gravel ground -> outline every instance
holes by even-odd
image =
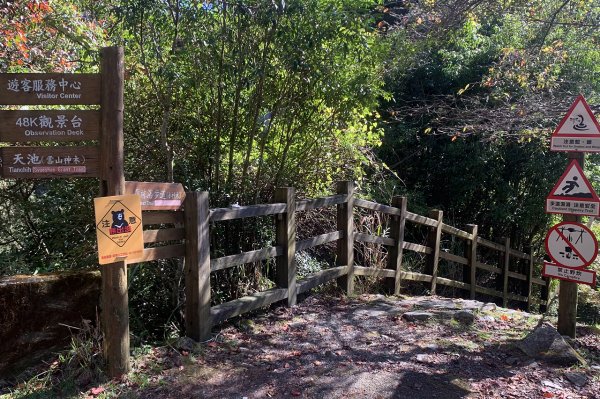
[[[375,295],[349,299],[316,295],[309,297],[292,309],[280,307],[252,318],[236,320],[219,328],[210,342],[187,348],[184,340],[178,348],[155,348],[147,355],[137,359],[133,374],[114,388],[120,397],[159,398],[287,398],[291,397],[329,399],[344,398],[412,398],[600,398],[600,337],[589,328],[579,328],[575,346],[589,361],[588,367],[560,368],[531,359],[515,348],[514,343],[526,335],[535,325],[540,316],[471,301],[430,297],[390,298]],[[425,309],[434,313],[435,317],[425,322],[408,322],[402,315],[409,311]],[[468,318],[458,321],[451,315],[458,311],[474,314],[470,324]]]

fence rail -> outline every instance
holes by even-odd
[[[295,200],[293,188],[277,188],[273,203],[238,207],[209,209],[208,193],[188,193],[184,211],[148,211],[143,213],[144,241],[148,247],[144,251],[144,261],[176,257],[186,257],[186,327],[188,336],[198,340],[207,338],[212,326],[231,318],[278,301],[287,300],[288,305],[294,305],[297,295],[335,279],[352,294],[354,276],[368,276],[392,279],[393,292],[399,294],[404,280],[428,284],[431,292],[435,293],[438,285],[464,290],[473,298],[480,294],[499,298],[505,307],[509,301],[523,302],[529,310],[533,305],[548,306],[548,281],[534,276],[534,267],[542,260],[534,258],[532,253],[525,253],[511,248],[508,238],[502,244],[477,236],[477,226],[469,225],[466,231],[444,223],[442,211],[432,211],[428,217],[406,211],[407,198],[395,197],[391,206],[354,198],[352,183],[339,181],[336,195],[316,199]],[[213,259],[210,258],[209,230],[210,223],[268,215],[274,215],[276,241],[274,246]],[[210,305],[210,273],[248,263],[257,262],[275,258],[276,264],[276,287],[214,306]],[[295,212],[317,209],[334,206],[337,210],[337,230],[301,240],[296,240]],[[337,265],[297,280],[295,258],[297,252],[335,241]],[[381,236],[356,232],[353,227],[353,208],[360,208],[389,215],[389,236]],[[369,243],[386,247],[389,262],[382,268],[357,265],[354,261],[354,243]],[[404,237],[407,222],[425,227],[429,232],[425,245],[406,241]],[[426,264],[423,272],[405,270],[403,256],[406,251],[415,252],[426,258]],[[464,242],[465,253],[457,254],[441,248],[441,239],[444,233]],[[440,274],[440,259],[459,266],[463,269],[461,280]],[[478,260],[478,247],[483,247],[497,252],[497,264],[492,264]],[[477,285],[478,271],[494,275],[497,282],[495,287]],[[526,287],[519,293],[509,292],[510,283],[513,279]],[[511,270],[512,260],[528,261],[526,269]],[[534,297],[533,285],[542,286],[540,298]]]

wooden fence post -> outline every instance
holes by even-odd
[[[283,254],[276,257],[276,283],[278,287],[284,288],[288,288],[287,299],[288,306],[292,306],[296,305],[297,297],[296,270],[295,252],[296,234],[295,209],[295,190],[291,187],[285,187],[281,188],[276,188],[274,198],[275,203],[286,203],[286,213],[277,215],[276,218],[276,236],[277,246],[283,246]]]
[[[507,307],[508,303],[508,278],[510,262],[510,238],[506,236],[505,241],[505,246],[503,262],[503,277],[502,290],[503,294],[502,297],[502,301],[503,307]]]
[[[526,283],[527,285],[527,312],[531,311],[532,303],[532,287],[533,271],[535,263],[534,264],[533,248],[531,245],[529,248],[528,270]]]
[[[428,258],[427,271],[426,273],[432,276],[431,285],[431,295],[435,295],[436,293],[437,280],[441,237],[442,231],[443,211],[439,210],[430,210],[429,217],[436,220],[437,222],[436,226],[432,228],[428,236],[427,245],[433,250]]]
[[[207,340],[210,336],[212,326],[211,315],[210,262],[209,215],[209,192],[191,192],[186,194],[184,206],[185,214],[186,247],[185,264],[185,293],[186,297],[185,308],[185,317],[186,335],[196,341]]]
[[[339,181],[337,184],[337,194],[347,195],[347,202],[337,205],[337,229],[343,232],[343,237],[337,241],[337,266],[347,266],[347,271],[346,275],[339,278],[337,284],[347,291],[347,295],[353,295],[354,289],[354,237],[353,214],[353,202],[354,184],[350,181]]]
[[[107,47],[101,49],[101,119],[100,162],[100,196],[124,195],[123,149],[124,73],[123,47]],[[129,357],[130,343],[127,280],[127,265],[125,260],[101,266],[102,284],[102,322],[104,339],[103,344],[103,351],[107,364],[109,377],[119,377],[126,373],[130,370]]]
[[[466,252],[466,257],[468,260],[468,269],[464,275],[466,276],[465,282],[470,283],[470,299],[475,299],[477,282],[476,276],[477,264],[477,247],[478,225],[472,224],[467,225],[468,229],[472,235],[472,239],[467,241]]]
[[[401,271],[403,252],[403,247],[406,221],[407,203],[407,197],[396,196],[392,198],[392,206],[399,209],[401,213],[400,215],[394,215],[391,217],[390,230],[390,238],[394,239],[394,245],[388,248],[388,268],[395,270],[395,275],[392,289],[389,291],[393,291],[394,295],[400,295],[402,270]]]
[[[548,309],[550,298],[550,285],[551,279],[548,277],[544,277],[543,279],[545,282],[545,286],[544,284],[541,288],[541,293],[540,300],[541,302],[539,310],[540,313],[545,313],[549,310]]]

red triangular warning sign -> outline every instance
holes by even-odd
[[[600,152],[600,126],[584,97],[579,95],[555,130],[551,138],[551,150],[556,151],[571,151],[594,152]]]
[[[555,213],[579,215],[594,216],[600,216],[600,199],[596,193],[576,160],[573,160],[569,165],[552,190],[546,200],[546,213]]]

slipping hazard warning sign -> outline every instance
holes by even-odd
[[[589,106],[583,96],[579,95],[568,111],[566,115],[561,121],[551,137],[551,151],[561,151],[600,152],[600,126]]]
[[[552,190],[550,194],[546,199],[546,205],[545,209],[546,213],[555,213],[590,216],[600,216],[600,199],[587,179],[577,161],[573,160],[569,165]]]

